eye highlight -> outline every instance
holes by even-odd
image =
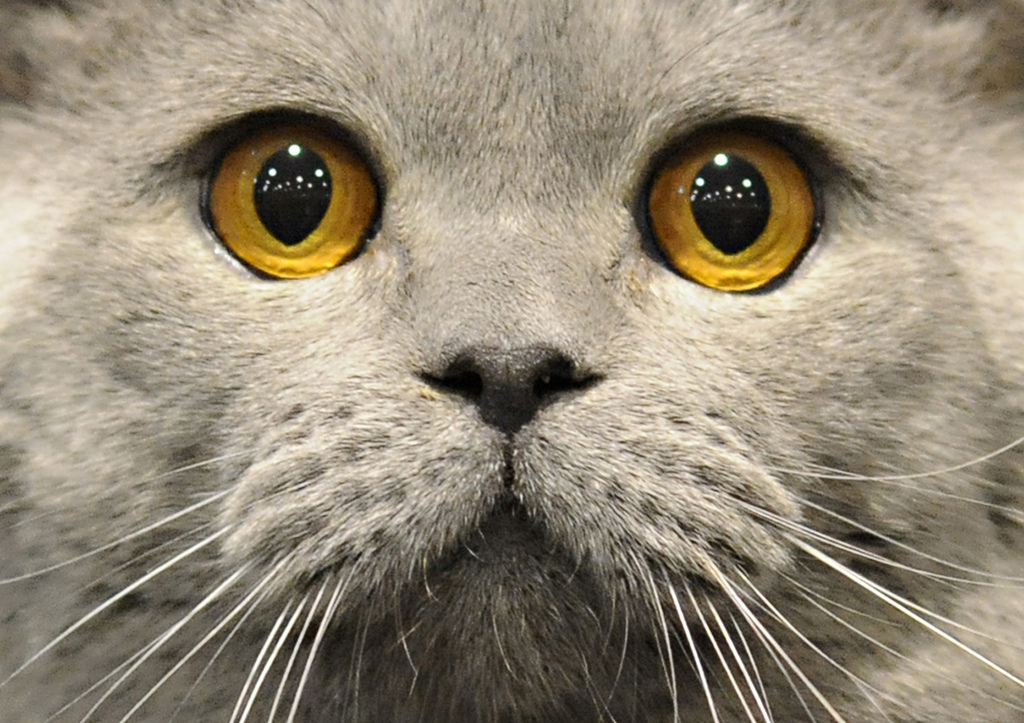
[[[675,269],[704,286],[725,291],[747,291],[760,288],[784,274],[813,242],[817,229],[818,210],[807,177],[788,153],[778,145],[754,134],[736,131],[714,131],[697,136],[669,158],[657,174],[649,192],[648,211],[651,227],[658,243]]]
[[[244,139],[225,155],[210,184],[206,210],[214,231],[233,254],[253,269],[274,277],[294,279],[319,275],[347,261],[358,251],[377,211],[377,190],[365,163],[342,141],[313,127],[295,124],[260,131]]]

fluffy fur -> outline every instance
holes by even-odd
[[[1024,15],[1017,3],[669,0],[573,2],[399,0],[375,3],[324,0],[6,3],[0,6],[0,712],[4,723],[103,721],[697,721],[1024,721],[1024,540],[1021,511],[1024,420]],[[761,293],[726,294],[695,285],[668,267],[646,229],[643,194],[663,152],[699,129],[733,122],[784,139],[815,179],[825,220],[815,248],[784,283]],[[380,227],[358,258],[316,279],[276,283],[251,275],[224,253],[202,219],[202,189],[223,150],[273,114],[318,117],[341,127],[367,154],[382,189]],[[482,400],[442,380],[466,353],[512,369],[538,349],[570,370],[521,426],[502,430]]]

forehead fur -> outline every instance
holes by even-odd
[[[873,51],[897,58],[933,50],[931,63],[945,65],[955,78],[969,79],[976,89],[1003,91],[1020,86],[1024,51],[1024,2],[1017,0],[856,0],[831,3],[783,2],[741,2],[737,0],[706,0],[696,3],[665,2],[637,3],[581,5],[528,2],[467,4],[463,12],[451,12],[450,3],[421,2],[417,12],[409,2],[389,9],[389,3],[361,4],[318,0],[286,11],[290,22],[305,14],[343,32],[346,23],[358,34],[359,28],[374,29],[382,51],[389,52],[388,41],[402,43],[410,39],[406,33],[431,32],[425,21],[440,29],[461,26],[468,35],[454,39],[484,41],[473,37],[474,15],[507,14],[511,29],[546,25],[556,33],[559,25],[569,26],[573,15],[591,15],[620,21],[629,16],[646,15],[648,20],[672,15],[707,14],[731,11],[758,16],[751,26],[769,27],[781,17],[838,24],[840,33],[831,33],[831,41],[874,45]],[[249,12],[252,4],[226,0],[204,3],[184,0],[168,3],[97,0],[7,0],[0,5],[0,97],[26,102],[44,77],[61,86],[61,100],[67,103],[72,88],[81,88],[85,95],[96,86],[90,81],[142,44],[133,35],[180,37],[173,34],[183,24],[199,30],[206,24],[211,33],[231,33],[240,41],[276,35],[274,22],[252,22],[262,14]],[[612,23],[612,27],[633,42],[642,45],[647,38],[631,34],[630,30],[649,30],[646,23]],[[132,22],[136,13],[147,20],[142,24]],[[231,28],[221,26],[222,19],[231,19]],[[302,46],[304,39],[295,37],[295,46]]]
[[[497,161],[514,164],[526,148],[539,150],[551,166],[551,146],[589,150],[577,137],[584,128],[596,150],[643,132],[660,142],[674,133],[727,116],[760,116],[817,127],[825,133],[852,111],[838,89],[844,86],[854,99],[874,94],[874,108],[911,103],[915,90],[954,99],[985,94],[1020,102],[1021,3],[1008,0],[963,5],[916,0],[835,2],[741,2],[734,0],[568,3],[523,2],[445,3],[435,0],[365,3],[323,0],[304,3],[177,0],[169,3],[102,1],[34,2],[15,0],[0,7],[0,96],[61,114],[63,124],[68,109],[90,118],[89,134],[131,108],[131,129],[110,126],[129,164],[133,129],[144,132],[145,164],[161,163],[215,126],[255,111],[284,107],[332,117],[381,149],[381,164],[389,164],[387,149],[443,148],[448,160],[473,161],[499,150]],[[558,175],[538,181],[533,202],[558,185]],[[858,118],[865,130],[885,119]],[[600,152],[595,153],[592,171],[601,174]],[[894,76],[903,83],[879,82],[881,76]]]

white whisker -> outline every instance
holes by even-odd
[[[66,629],[41,649],[34,654],[5,679],[0,685],[0,690],[22,672],[90,621],[142,586],[185,559],[211,544],[228,532],[230,528],[223,528],[175,556],[147,573],[143,576],[103,602]]]
[[[249,604],[248,608],[235,624],[221,643],[178,704],[168,723],[173,723],[197,687],[208,673],[235,636],[243,627],[250,617],[263,603],[268,596],[270,590],[263,590],[259,596]],[[268,582],[272,577],[268,575],[264,579]]]
[[[784,626],[792,633],[808,648],[857,685],[876,708],[882,709],[875,702],[874,697],[865,691],[869,690],[875,694],[881,694],[878,690],[873,688],[864,680],[853,673],[815,644],[803,633],[769,601],[765,595],[748,580],[744,580],[758,599],[761,606],[778,622]]]
[[[299,651],[308,631],[312,621],[316,614],[327,586],[326,579],[321,585],[318,592],[311,605],[302,627],[297,637],[291,654],[284,670],[267,719],[268,723],[272,723],[282,699],[285,687],[298,655]]]
[[[735,645],[731,635],[725,625],[713,603],[709,599],[704,599],[733,657],[738,665],[764,721],[770,723],[771,718],[759,692],[758,688],[755,684],[743,659]],[[753,720],[754,716],[748,712],[748,716]]]
[[[238,695],[229,723],[236,723],[248,698],[248,692],[262,666],[262,662],[276,639],[278,632],[291,610],[293,601],[289,601],[279,615],[265,639],[264,643],[250,669],[249,674]]]
[[[798,522],[786,518],[758,507],[744,503],[743,506],[754,515],[800,535],[860,558],[893,569],[901,570],[940,582],[1006,589],[1007,585],[938,573],[901,563],[879,554],[874,553]],[[926,559],[956,570],[978,576],[983,576],[1007,582],[1024,582],[1024,578],[1017,578],[994,575],[981,570],[960,566],[923,552],[840,516],[838,518],[886,542]],[[814,504],[808,503],[812,507],[819,509]]]
[[[64,568],[73,565],[145,535],[193,513],[213,503],[227,495],[230,491],[224,491],[215,494],[200,502],[187,507],[141,529],[95,549],[64,561],[35,571],[4,579],[0,579],[0,586],[8,585],[32,579]]]
[[[714,634],[698,604],[691,588],[687,585],[687,591],[692,606],[708,639],[714,650],[722,669],[726,675],[744,710],[745,716],[752,723],[756,723],[756,719],[736,678],[730,665],[719,644],[717,638]]]
[[[199,613],[217,599],[249,570],[244,565],[224,581],[201,601],[185,616],[163,634],[155,645],[114,683],[83,719],[83,723],[129,676]],[[162,677],[121,719],[119,723],[125,723],[156,693],[159,688],[219,631],[236,613],[234,612],[209,634]],[[235,607],[237,612],[241,607]]]
[[[498,648],[503,663],[510,677],[514,679],[515,672],[510,662],[501,640],[501,631],[494,613],[493,608],[490,613],[492,630],[495,642]],[[499,584],[498,589],[498,595],[500,599],[503,594]]]
[[[826,604],[843,611],[879,624],[886,625],[895,628],[902,628],[903,622],[891,620],[866,613],[827,597],[819,592],[812,589],[801,583],[790,575],[782,574],[781,578],[800,590],[802,595],[806,595],[810,598],[816,598],[819,602],[814,606],[821,608]]]
[[[830,715],[836,723],[847,723],[845,718],[840,714],[789,655],[782,646],[761,622],[738,593],[733,584],[720,574],[716,574],[716,581],[748,623],[758,633],[758,637],[778,654],[790,669]],[[752,590],[758,591],[751,585]]]
[[[771,467],[771,471],[792,476],[805,477],[821,480],[845,480],[887,482],[898,482],[925,479],[959,472],[985,463],[1017,448],[1024,446],[1024,435],[993,451],[959,464],[927,472],[913,473],[894,475],[866,475],[843,472],[836,472],[832,474],[824,474],[789,468]]]
[[[874,536],[892,546],[901,549],[948,568],[978,576],[988,577],[1006,582],[1024,582],[1024,577],[1012,577],[997,575],[986,571],[959,565],[939,557],[929,554],[870,528],[848,517],[805,499],[801,499],[801,505],[813,509],[833,518],[843,522],[860,531]],[[971,584],[998,587],[1005,587],[975,580],[959,578],[951,578],[935,576],[939,579],[943,579]],[[923,571],[919,571],[923,574],[931,574]],[[909,570],[917,571],[914,567]]]
[[[704,664],[697,648],[687,620],[676,591],[673,586],[669,585],[669,591],[673,601],[676,613],[694,661],[694,666],[709,707],[713,722],[720,723],[716,706],[706,675]],[[687,591],[692,598],[692,594],[687,587]]]
[[[753,628],[752,632],[762,644],[762,645],[775,664],[777,668],[784,677],[789,687],[793,692],[811,723],[816,723],[817,719],[812,712],[799,687],[790,674],[787,664],[780,658],[771,645],[766,642],[759,630]]]
[[[678,686],[670,636],[669,627],[660,603],[658,589],[652,573],[648,572],[647,576],[652,595],[652,604],[657,614],[658,620],[664,640],[665,647],[664,652],[661,656],[663,668],[669,684],[673,705],[673,723],[680,723]]]
[[[806,601],[824,614],[859,637],[899,659],[907,661],[908,657],[864,632],[845,619],[829,610],[821,604],[813,599],[812,595],[804,593],[803,597]],[[942,679],[951,684],[960,686],[974,694],[986,697],[1013,709],[1024,712],[1024,707],[1018,706],[1010,702],[988,694],[984,691],[972,686],[964,686],[962,682],[947,676],[942,676]],[[854,680],[858,687],[862,687],[862,682]],[[878,708],[879,712],[888,719],[884,711]],[[880,693],[875,689],[871,688],[874,693]]]
[[[91,694],[113,679],[142,656],[147,654],[151,648],[160,642],[160,636],[145,645],[105,675],[62,706],[46,719],[45,723],[51,723]]]
[[[245,723],[261,691],[264,682],[293,628],[304,610],[309,597],[308,593],[302,597],[290,616],[288,622],[278,636],[272,651],[264,663],[262,669],[249,694],[249,698],[240,718],[240,723]]]
[[[241,601],[201,640],[185,655],[160,679],[122,720],[123,723],[154,694],[165,684],[167,680],[179,670],[214,638],[235,618],[244,610],[244,614],[238,624],[240,624],[251,615],[265,595],[264,588],[272,580],[280,566],[279,565],[263,577]],[[214,660],[222,649],[223,645],[215,654]],[[248,568],[238,571],[243,574]],[[233,636],[237,626],[229,637]]]
[[[294,696],[288,718],[286,723],[294,723],[297,715],[301,699],[310,675],[315,658],[325,636],[332,619],[339,605],[344,591],[350,578],[339,578],[320,623],[313,643],[307,656],[305,665]]]
[[[730,613],[729,618],[734,629],[743,646],[745,654],[750,663],[752,669],[757,682],[757,687],[760,692],[760,700],[763,702],[767,719],[770,721],[774,720],[771,710],[770,701],[765,685],[755,658],[740,625],[733,615]]]
[[[408,645],[408,637],[418,628],[418,623],[407,631],[401,618],[401,613],[398,605],[396,603],[395,610],[395,616],[396,628],[400,631],[399,640],[404,655],[413,673],[408,692],[408,695],[412,695],[419,678],[420,671],[414,660]]]
[[[607,709],[620,682],[625,666],[628,646],[630,625],[628,613],[623,616],[624,620],[624,628],[622,646],[622,650],[620,655],[615,677],[612,682],[606,695],[604,704]],[[613,612],[610,618],[614,618],[614,609]],[[609,643],[606,642],[605,651]],[[611,630],[609,629],[609,637]]]
[[[882,600],[940,638],[964,652],[998,674],[1020,687],[1024,687],[1024,681],[1006,669],[982,655],[950,634],[933,624],[914,611],[917,610],[948,624],[973,633],[970,629],[923,609],[905,598],[888,590],[850,569],[822,552],[794,537],[787,535],[788,539],[795,545],[861,587],[875,594]]]

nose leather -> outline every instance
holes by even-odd
[[[455,354],[439,375],[429,379],[438,387],[461,395],[475,404],[482,420],[511,436],[532,419],[540,408],[571,392],[581,390],[596,381],[595,377],[582,373],[577,364],[566,355],[553,348],[537,346],[533,347],[506,349],[482,347],[467,347]]]

